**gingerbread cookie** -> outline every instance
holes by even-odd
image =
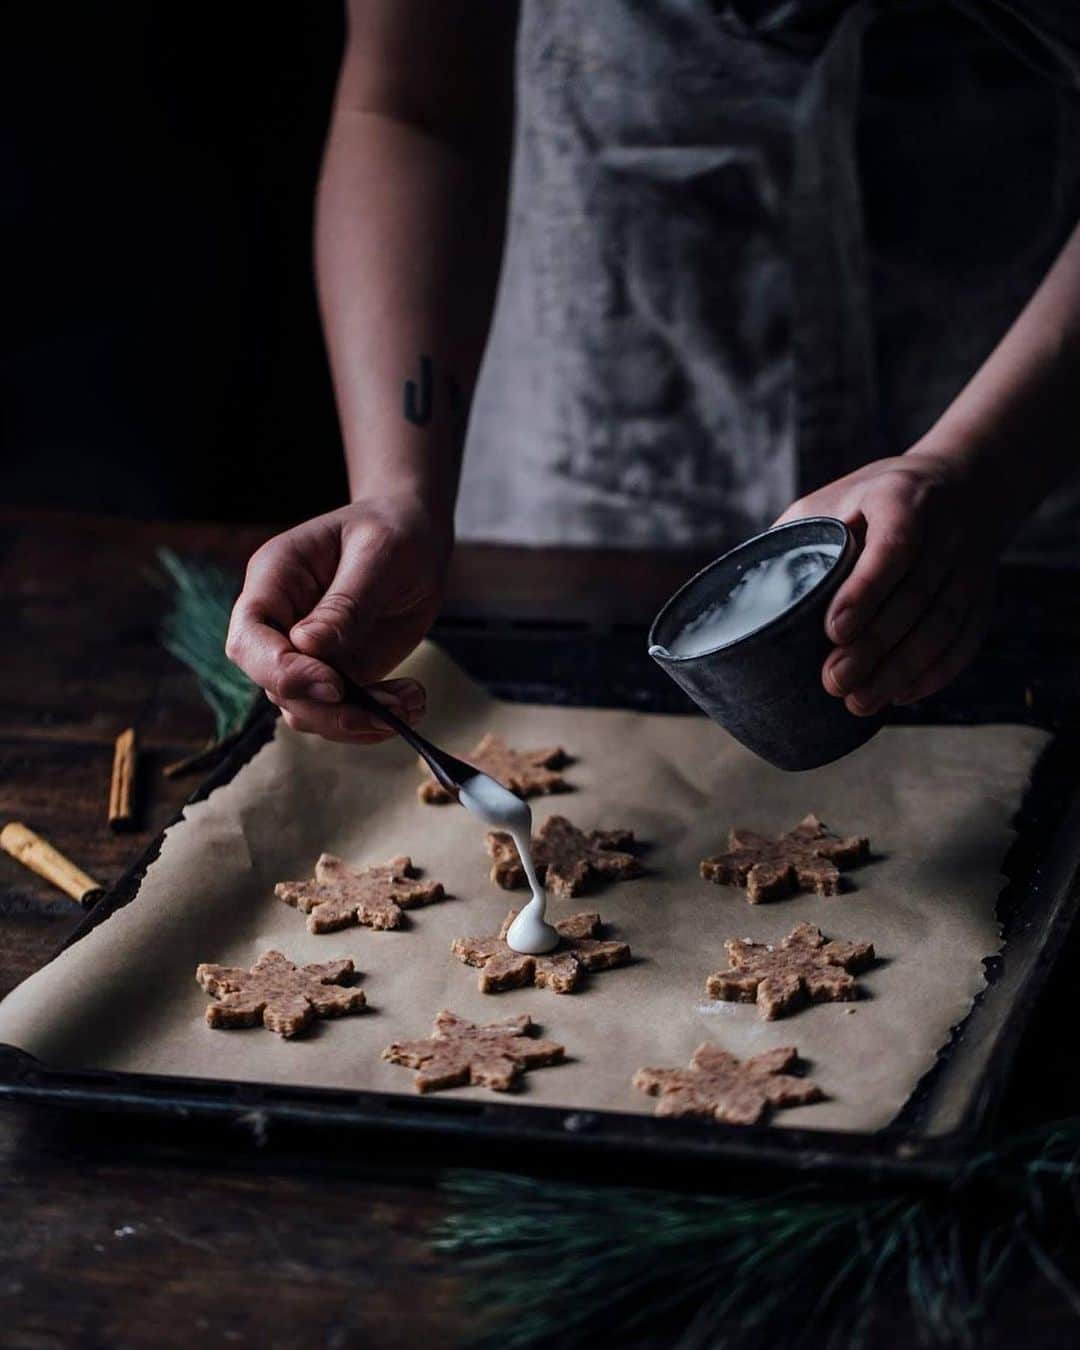
[[[481,969],[478,985],[481,992],[493,993],[530,984],[559,993],[571,993],[578,985],[583,971],[605,970],[630,963],[631,953],[628,944],[620,941],[598,939],[601,925],[598,913],[580,913],[556,921],[554,925],[561,937],[560,946],[547,955],[521,954],[510,948],[505,939],[518,911],[510,911],[497,935],[455,939],[451,949],[454,955],[467,964]]]
[[[750,904],[803,891],[829,897],[840,890],[840,870],[867,858],[870,840],[862,836],[840,837],[832,834],[811,812],[793,829],[774,838],[746,830],[732,829],[729,834],[729,851],[703,860],[700,865],[701,877],[718,884],[745,886]]]
[[[702,1117],[729,1124],[757,1124],[772,1109],[790,1108],[822,1100],[824,1094],[814,1082],[787,1073],[797,1062],[797,1049],[790,1047],[777,1048],[743,1061],[713,1044],[704,1043],[694,1052],[688,1069],[639,1069],[632,1082],[639,1089],[658,1098],[655,1115]]]
[[[640,875],[643,869],[637,858],[627,850],[635,846],[634,834],[627,830],[594,830],[584,833],[563,816],[554,816],[546,820],[532,840],[533,858],[538,876],[552,894],[561,898],[569,898],[583,892],[597,878],[626,879]],[[512,836],[502,830],[487,834],[486,845],[493,862],[490,878],[506,890],[524,886],[526,880]]]
[[[313,933],[331,932],[353,924],[384,930],[399,928],[403,921],[403,910],[444,899],[444,887],[439,882],[418,882],[416,870],[407,856],[397,857],[387,864],[351,869],[338,857],[324,853],[317,859],[314,881],[278,883],[273,890],[278,898],[308,914],[308,929]]]
[[[436,1017],[432,1037],[392,1044],[382,1052],[382,1057],[390,1062],[418,1069],[413,1079],[417,1092],[426,1093],[467,1084],[487,1087],[495,1091],[508,1091],[526,1070],[560,1062],[564,1057],[564,1047],[552,1041],[535,1039],[530,1035],[536,1026],[527,1014],[495,1023],[480,1026],[445,1009]]]
[[[526,750],[516,750],[496,735],[487,733],[466,758],[467,762],[484,772],[523,799],[571,790],[560,771],[572,761],[560,746]],[[432,804],[444,804],[455,800],[449,792],[431,777],[417,788],[420,801]],[[420,759],[420,768],[426,772],[427,765]]]
[[[364,992],[357,987],[342,988],[341,981],[354,973],[353,962],[347,958],[297,967],[278,951],[268,951],[258,958],[251,970],[203,963],[197,967],[196,978],[203,989],[217,1000],[208,1006],[205,1014],[208,1025],[215,1028],[251,1027],[260,1024],[286,1038],[292,1038],[307,1029],[316,1018],[336,1017],[363,1008],[366,1002]]]
[[[807,1001],[850,1001],[858,997],[858,987],[853,973],[865,970],[875,959],[873,944],[844,941],[826,941],[819,929],[807,922],[796,926],[777,948],[736,938],[725,943],[732,968],[710,975],[705,989],[711,998],[728,1001],[756,1002],[763,1017],[770,1020],[783,1016]]]

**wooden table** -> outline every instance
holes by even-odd
[[[453,1345],[470,1323],[453,1263],[432,1253],[424,1238],[445,1207],[434,1180],[438,1158],[368,1154],[332,1141],[314,1158],[289,1146],[260,1148],[258,1138],[221,1127],[152,1126],[111,1116],[8,1107],[0,1111],[0,1305],[3,1347],[188,1347],[192,1345],[378,1347]],[[155,551],[161,545],[237,568],[270,531],[225,525],[162,525],[68,515],[0,512],[0,582],[7,642],[0,673],[0,822],[22,818],[105,883],[114,880],[180,807],[193,782],[163,779],[159,768],[204,744],[211,722],[191,677],[160,648],[156,635],[164,600],[152,581]],[[604,622],[614,631],[644,622],[696,561],[685,557],[471,548],[458,552],[446,613],[462,621],[506,614],[532,621]],[[1032,579],[1011,577],[989,664],[969,678],[1000,681],[1004,698],[1070,697],[1069,673],[1080,620],[1061,616],[1074,587],[1068,578]],[[79,922],[79,909],[5,856],[0,856],[0,995],[42,965]],[[1080,1110],[1080,1056],[1056,1030],[1074,1017],[1068,979],[1050,993],[1041,1019],[1009,1110],[1018,1118],[1051,1118]],[[104,824],[113,739],[137,721],[146,759],[144,816],[136,834],[113,835]],[[1039,1345],[1069,1344],[1073,1326],[1039,1284],[1033,1311],[1027,1289],[1015,1290],[1016,1325],[1039,1323]],[[1047,649],[1024,678],[1017,664],[1030,642],[1016,626],[1017,609]],[[1001,1329],[995,1344],[1011,1344],[1011,1334]]]

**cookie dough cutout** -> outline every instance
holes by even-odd
[[[773,1020],[794,1011],[808,1002],[851,1001],[860,996],[855,974],[868,968],[875,959],[873,944],[844,941],[827,941],[817,927],[802,922],[776,947],[739,939],[725,942],[731,969],[712,974],[705,983],[708,997],[723,1001],[756,1002],[763,1019]]]
[[[791,830],[774,838],[747,830],[733,829],[729,832],[728,851],[702,860],[700,867],[701,876],[715,884],[745,886],[749,903],[757,903],[801,892],[832,896],[841,889],[840,871],[865,859],[869,853],[869,839],[861,836],[840,837],[830,832],[812,812]]]
[[[598,938],[603,926],[597,913],[580,913],[556,921],[554,925],[560,936],[560,945],[552,953],[541,955],[520,954],[504,941],[518,911],[510,911],[496,936],[457,938],[452,945],[451,952],[467,965],[481,968],[477,987],[484,993],[493,993],[529,985],[548,989],[557,994],[571,993],[578,987],[583,972],[605,970],[628,964],[631,958],[630,946],[625,942]]]
[[[822,1100],[824,1095],[816,1083],[788,1073],[796,1064],[799,1055],[794,1047],[777,1048],[743,1061],[713,1044],[703,1043],[694,1053],[687,1069],[640,1068],[632,1079],[635,1087],[658,1098],[655,1116],[704,1118],[727,1124],[750,1125],[759,1123],[773,1110],[809,1104]]]
[[[469,1084],[502,1092],[510,1090],[527,1070],[559,1063],[564,1059],[564,1047],[556,1042],[532,1037],[536,1024],[525,1014],[496,1023],[479,1025],[444,1009],[437,1014],[431,1038],[394,1043],[381,1052],[384,1060],[416,1069],[413,1081],[417,1092],[426,1093]]]
[[[572,790],[560,771],[573,761],[560,746],[523,750],[514,749],[498,736],[488,732],[465,758],[468,763],[481,770],[523,799]],[[418,787],[419,800],[431,804],[445,804],[454,800],[453,796],[431,777]],[[427,765],[420,759],[420,768],[427,773]]]
[[[314,881],[278,883],[273,890],[276,897],[308,914],[307,928],[313,933],[328,933],[355,924],[382,930],[399,929],[403,922],[403,910],[428,904],[446,898],[442,883],[417,881],[417,872],[408,856],[396,857],[386,864],[350,869],[339,857],[323,853],[316,862]]]
[[[597,879],[623,880],[638,876],[643,872],[642,865],[630,850],[635,846],[634,832],[627,830],[593,830],[586,833],[576,827],[565,817],[557,815],[546,820],[532,840],[533,858],[538,877],[550,893],[559,898],[570,898],[588,890]],[[487,850],[493,861],[490,878],[505,889],[515,889],[525,885],[526,880],[512,836],[504,831],[492,831],[486,837]]]
[[[303,1033],[316,1019],[341,1016],[365,1008],[365,993],[358,987],[342,987],[342,980],[354,974],[353,961],[347,958],[297,967],[280,952],[272,950],[261,955],[250,970],[203,963],[197,967],[196,978],[201,987],[216,1000],[207,1007],[205,1017],[209,1027],[226,1029],[262,1025],[287,1039]]]

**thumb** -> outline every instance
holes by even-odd
[[[331,663],[338,663],[347,671],[354,666],[382,609],[391,562],[391,551],[369,532],[359,536],[345,536],[336,572],[325,592],[308,614],[290,629],[289,638],[296,650]]]

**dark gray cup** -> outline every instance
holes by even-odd
[[[854,564],[858,545],[844,522],[828,517],[813,517],[789,523],[759,534],[728,552],[691,578],[666,604],[654,620],[649,636],[650,655],[689,694],[705,713],[763,759],[784,770],[805,770],[836,760],[870,739],[883,724],[883,715],[865,718],[855,717],[821,686],[821,667],[832,645],[824,633],[824,619],[830,600]],[[748,568],[798,546],[839,543],[841,551],[828,571],[790,607],[746,635],[702,653],[683,657],[655,650],[670,647],[686,624],[726,597]]]

